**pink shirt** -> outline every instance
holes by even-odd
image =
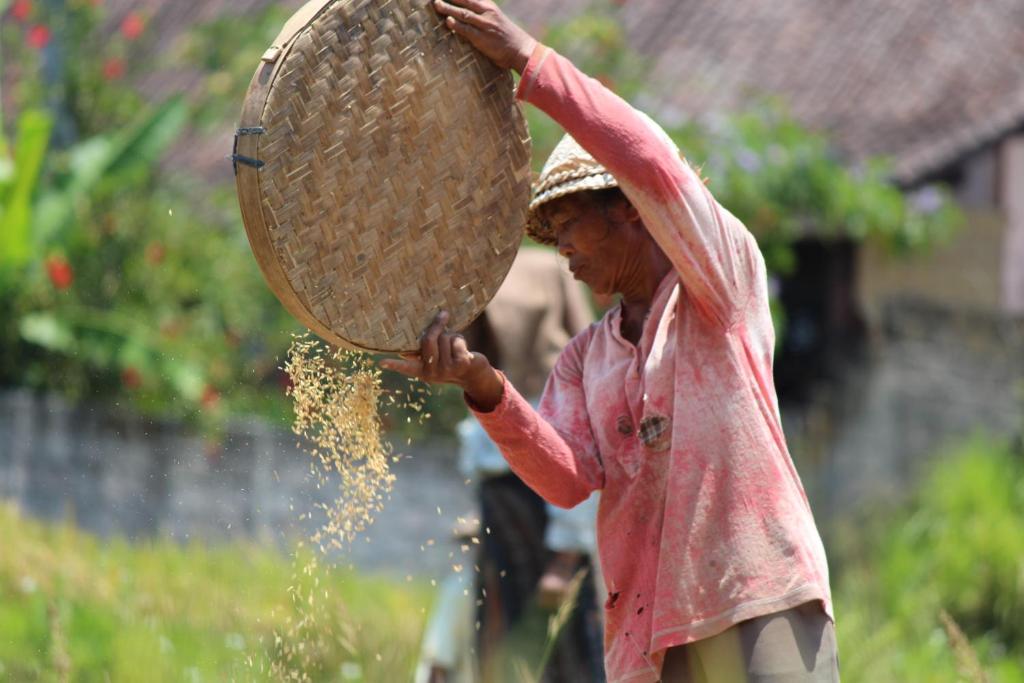
[[[832,617],[826,558],[810,507],[784,441],[772,374],[774,332],[768,305],[765,265],[753,237],[738,220],[718,204],[661,129],[549,48],[538,45],[525,70],[517,94],[549,114],[613,174],[675,268],[658,287],[638,348],[621,337],[619,307],[573,339],[558,359],[537,412],[507,382],[502,400],[493,412],[476,414],[513,469],[531,487],[553,504],[572,507],[598,488],[602,490],[598,519],[599,554],[609,595],[606,607],[606,666],[609,682],[658,680],[665,649],[715,635],[741,621],[819,599]]]

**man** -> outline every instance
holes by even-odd
[[[467,402],[517,474],[550,503],[570,507],[599,489],[598,546],[607,589],[605,665],[609,682],[838,682],[838,660],[825,555],[804,491],[785,444],[772,377],[774,339],[763,258],[747,228],[718,203],[658,126],[510,21],[490,0],[433,0],[448,26],[500,66],[522,73],[517,95],[542,109],[570,133],[549,159],[535,192],[528,229],[537,240],[555,244],[576,277],[598,294],[620,293],[621,304],[569,343],[552,373],[536,411],[482,353],[472,353],[463,338],[446,330],[447,314],[442,311],[424,334],[419,356],[382,362],[385,367],[430,381],[462,386]]]

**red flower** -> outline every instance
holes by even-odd
[[[144,21],[137,13],[131,12],[124,17],[120,26],[120,30],[123,36],[128,40],[135,40],[141,35],[144,29]]]
[[[208,384],[204,388],[200,401],[202,406],[207,409],[212,410],[216,408],[220,400],[220,394],[215,388]]]
[[[61,256],[51,256],[45,263],[46,270],[52,284],[59,290],[65,290],[71,287],[74,279],[73,269],[66,259]]]
[[[136,368],[129,366],[122,371],[121,376],[122,385],[129,390],[134,390],[139,388],[142,383],[142,377],[140,372]]]
[[[119,79],[124,75],[125,69],[124,62],[120,59],[115,57],[109,59],[104,63],[102,71],[104,79],[111,81]]]
[[[30,0],[16,0],[11,8],[11,16],[18,21],[25,21],[28,17],[32,9]]]
[[[151,265],[158,265],[163,261],[166,254],[166,250],[162,243],[157,241],[154,241],[147,245],[145,252],[145,260]]]
[[[27,36],[27,43],[32,47],[38,49],[44,49],[51,39],[51,33],[47,26],[41,24],[32,26],[29,30]]]

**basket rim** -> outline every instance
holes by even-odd
[[[236,177],[236,187],[246,233],[258,265],[271,290],[286,309],[303,324],[323,339],[338,346],[358,350],[381,351],[377,349],[365,349],[343,338],[317,319],[301,300],[278,259],[265,258],[266,254],[273,252],[268,223],[264,214],[264,202],[258,167],[238,164],[237,157],[242,156],[259,161],[261,135],[240,135],[236,133],[233,160]],[[288,20],[269,51],[264,53],[247,90],[239,120],[239,128],[261,129],[270,92],[280,69],[299,35],[329,6],[340,0],[310,0]],[[308,15],[300,27],[289,31],[289,23],[302,14]],[[283,39],[286,44],[278,45]]]
[[[263,131],[263,124],[277,77],[296,43],[305,31],[330,8],[347,0],[310,0],[290,18],[269,49],[264,53],[247,90],[239,119],[239,131],[235,137],[233,158],[236,180],[236,189],[248,240],[262,274],[272,292],[290,314],[324,340],[336,346],[363,352],[392,354],[415,350],[403,348],[379,348],[370,340],[357,342],[344,337],[315,315],[299,295],[281,260],[273,256],[276,252],[270,233],[271,222],[266,216],[265,195],[260,176],[260,168],[240,161],[259,160],[263,135],[259,133],[239,134],[247,129]],[[520,238],[514,245],[500,272],[495,267],[495,292],[507,275],[523,242]],[[528,217],[529,193],[527,189],[524,217]],[[475,318],[486,307],[485,303],[476,306]],[[527,145],[529,140],[524,120],[522,124]],[[521,232],[525,234],[526,224],[525,220]]]

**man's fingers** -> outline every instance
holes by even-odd
[[[445,333],[438,338],[438,352],[439,368],[443,371],[450,370],[452,363],[452,335]]]
[[[466,8],[478,14],[480,14],[493,8],[493,3],[489,3],[485,0],[446,0],[448,3]]]
[[[420,356],[423,362],[424,367],[429,371],[433,369],[438,359],[438,354],[437,341],[441,334],[444,332],[448,317],[446,312],[440,311],[435,317],[424,333],[421,341]]]
[[[472,25],[458,21],[451,17],[446,20],[446,26],[452,30],[456,34],[465,38],[470,39],[481,37],[484,33],[479,29]]]
[[[465,24],[476,25],[481,22],[481,15],[477,12],[470,8],[453,4],[444,0],[434,0],[434,5],[439,13],[449,18],[446,24],[451,28],[455,28],[452,24],[451,19]]]
[[[451,348],[451,356],[453,361],[457,362],[471,358],[471,352],[469,351],[467,343],[464,337],[460,334],[452,335]]]
[[[394,371],[409,377],[420,377],[423,373],[423,365],[419,360],[393,359],[384,359],[378,363],[383,369]]]

